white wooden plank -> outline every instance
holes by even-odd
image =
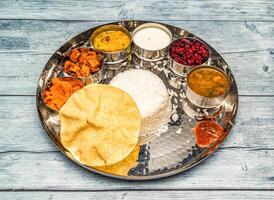
[[[13,0],[4,0],[0,2],[0,18],[21,19],[50,19],[73,20],[87,20],[126,19],[139,18],[146,19],[193,20],[245,20],[249,19],[256,20],[273,20],[274,16],[273,10],[274,8],[273,1],[269,0],[244,0],[240,1],[234,0],[220,1],[216,0],[202,1],[197,1],[177,0],[169,1],[145,0],[141,2],[136,0],[127,1],[117,0],[110,2],[106,0],[94,1],[90,2],[83,0],[76,1],[72,0],[65,1],[59,0],[54,0],[42,1],[36,0],[31,1],[23,0],[19,1]]]
[[[2,153],[0,157],[0,189],[3,190],[107,190],[156,189],[224,189],[274,189],[274,173],[273,169],[274,157],[274,150],[262,150],[228,149],[219,149],[213,156],[192,169],[182,174],[165,179],[161,179],[156,181],[144,181],[136,182],[122,181],[108,178],[94,174],[70,161],[58,152],[31,153],[25,152],[18,152]]]
[[[31,151],[36,152],[51,151],[55,151],[56,149],[51,143],[45,133],[40,124],[36,110],[35,101],[35,97],[22,96],[20,97],[10,97],[6,96],[4,97],[0,97],[0,148],[1,146],[0,152],[11,151]],[[270,148],[274,148],[274,127],[273,123],[274,119],[274,97],[240,97],[240,105],[236,121],[237,121],[235,127],[233,127],[232,131],[223,145],[222,148],[248,148],[253,149]]]
[[[60,200],[67,199],[74,200],[78,199],[85,200],[89,200],[93,199],[100,200],[114,199],[125,200],[136,200],[138,199],[149,200],[153,199],[158,200],[179,200],[183,199],[202,200],[220,199],[225,200],[241,200],[245,199],[254,200],[261,199],[270,200],[274,198],[274,191],[202,191],[196,190],[198,191],[115,191],[93,192],[0,192],[0,196],[7,200],[30,200],[28,199],[42,200],[46,199],[53,200]]]
[[[98,22],[90,21],[51,21],[29,20],[0,20],[0,52],[19,52],[52,53],[68,40],[81,32],[98,25],[106,23],[111,21]],[[163,21],[165,23],[184,28],[202,38],[215,48],[221,53],[238,52],[254,51],[270,49],[274,47],[274,23],[268,22],[248,22],[214,21]]]

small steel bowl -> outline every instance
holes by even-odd
[[[133,42],[132,49],[134,54],[139,58],[146,61],[158,61],[164,59],[168,54],[168,45],[165,47],[161,49],[157,50],[148,50],[141,47],[137,45],[134,41],[134,35],[139,31],[142,29],[147,28],[153,27],[154,28],[158,28],[166,32],[170,37],[170,43],[172,40],[172,34],[168,28],[160,24],[156,23],[146,23],[144,24],[143,24],[134,29],[133,34]]]
[[[92,47],[96,49],[93,44],[94,40],[95,37],[99,34],[106,31],[121,31],[123,32],[130,38],[130,42],[128,46],[123,49],[119,51],[114,52],[110,52],[104,51],[97,49],[99,51],[105,56],[105,64],[116,64],[122,62],[127,59],[130,55],[130,48],[132,40],[130,32],[125,28],[123,26],[115,25],[106,25],[100,27],[93,32],[90,39]]]
[[[72,77],[80,79],[85,85],[89,84],[90,83],[97,83],[101,82],[104,77],[105,73],[104,56],[97,50],[93,48],[87,47],[80,47],[76,48],[73,48],[69,50],[69,51],[65,53],[64,57],[61,62],[62,71],[61,72],[59,75],[61,77]],[[73,49],[79,49],[77,50],[84,49],[88,49],[96,52],[99,57],[101,60],[100,67],[99,71],[86,77],[77,77],[74,75],[64,72],[63,67],[64,63],[68,60],[69,60],[68,55]]]
[[[186,65],[179,63],[174,60],[170,54],[170,50],[173,44],[182,39],[183,38],[180,38],[175,40],[169,45],[168,50],[168,55],[170,62],[170,68],[173,72],[179,76],[186,78],[188,73],[195,67],[207,64],[207,63],[209,59],[210,51],[208,47],[207,49],[209,54],[207,60],[205,60],[202,64],[198,65]],[[182,37],[189,40],[195,40],[200,42],[206,46],[208,46],[205,43],[200,40],[196,38],[188,37]]]
[[[46,107],[51,113],[58,114],[59,112],[59,110],[53,108],[47,105],[47,104],[44,99],[43,93],[44,91],[52,86],[52,81],[51,81],[53,77],[52,77],[48,83],[44,85],[43,89],[41,91],[41,97],[43,101],[43,102]],[[73,77],[55,77],[58,78],[62,80],[74,80],[76,79],[80,81],[85,85],[85,84],[81,79]]]
[[[203,108],[214,108],[222,104],[223,101],[225,100],[226,96],[230,89],[231,83],[231,81],[227,75],[224,71],[216,67],[211,66],[207,65],[208,66],[199,66],[195,68],[192,69],[188,74],[186,82],[187,87],[186,88],[186,97],[190,103],[191,103],[196,106]],[[196,70],[200,69],[201,68],[210,68],[218,71],[222,73],[227,79],[229,84],[226,92],[221,95],[217,97],[212,97],[212,98],[201,96],[196,93],[189,87],[188,82],[188,76]]]

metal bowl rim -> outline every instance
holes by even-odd
[[[94,49],[96,49],[98,51],[102,52],[102,53],[111,55],[120,53],[125,51],[131,46],[132,42],[132,35],[129,31],[129,30],[125,28],[125,27],[121,25],[113,24],[109,23],[111,24],[100,25],[102,26],[97,26],[97,27],[93,32],[90,37],[90,43]],[[100,33],[96,33],[96,31],[100,31],[100,29],[107,28],[105,29],[109,28],[113,27],[112,28],[114,27],[122,30],[122,32],[123,32],[129,37],[130,41],[129,45],[126,47],[118,51],[106,51],[100,50],[96,48],[95,47],[93,44],[93,40],[96,35]],[[102,32],[103,32],[107,30],[103,30]]]
[[[200,66],[196,66],[196,67],[191,69],[187,75],[186,82],[187,86],[193,93],[201,98],[210,99],[214,99],[221,98],[226,96],[230,90],[231,86],[231,81],[227,74],[224,71],[217,67],[210,65],[198,65]],[[190,87],[188,83],[189,75],[195,71],[196,70],[200,69],[201,68],[210,68],[218,71],[224,75],[228,81],[229,83],[228,87],[225,93],[223,93],[223,94],[216,97],[205,97],[200,95],[193,91],[191,87]]]
[[[156,52],[163,51],[169,47],[169,46],[172,42],[172,34],[170,30],[165,26],[163,24],[152,22],[153,23],[149,22],[148,22],[143,24],[142,24],[136,27],[132,32],[132,43],[138,48],[142,50],[144,50],[150,52]],[[158,28],[159,28],[166,32],[170,37],[170,39],[171,39],[169,44],[165,47],[160,49],[154,50],[149,50],[141,47],[135,43],[134,39],[134,35],[139,31],[142,29],[146,28],[148,28],[144,26],[146,25],[153,25]],[[148,27],[152,27],[154,26],[150,26]]]
[[[194,37],[181,37],[174,40],[168,45],[168,53],[169,59],[176,63],[177,64],[183,67],[190,68],[198,67],[202,65],[203,65],[208,62],[210,55],[211,52],[209,48],[208,47],[209,45],[207,44],[199,38],[198,39],[195,35]],[[201,64],[197,65],[187,65],[179,63],[172,58],[171,54],[170,56],[170,51],[171,45],[181,39],[183,39],[184,38],[189,39],[196,40],[204,44],[207,48],[208,52],[208,56],[206,60]],[[175,71],[174,73],[176,73]]]

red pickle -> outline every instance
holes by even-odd
[[[189,66],[197,66],[202,64],[208,59],[209,55],[209,51],[206,45],[203,43],[195,39],[186,38],[182,38],[175,41],[170,45],[169,52],[171,57],[178,63]]]

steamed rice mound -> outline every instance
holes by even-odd
[[[167,89],[162,80],[156,75],[152,72],[140,69],[132,69],[116,75],[111,81],[110,84],[121,89],[125,91],[132,96],[136,103],[140,111],[142,119],[140,137],[150,136],[154,132],[164,123],[169,116],[170,105],[170,101]]]

